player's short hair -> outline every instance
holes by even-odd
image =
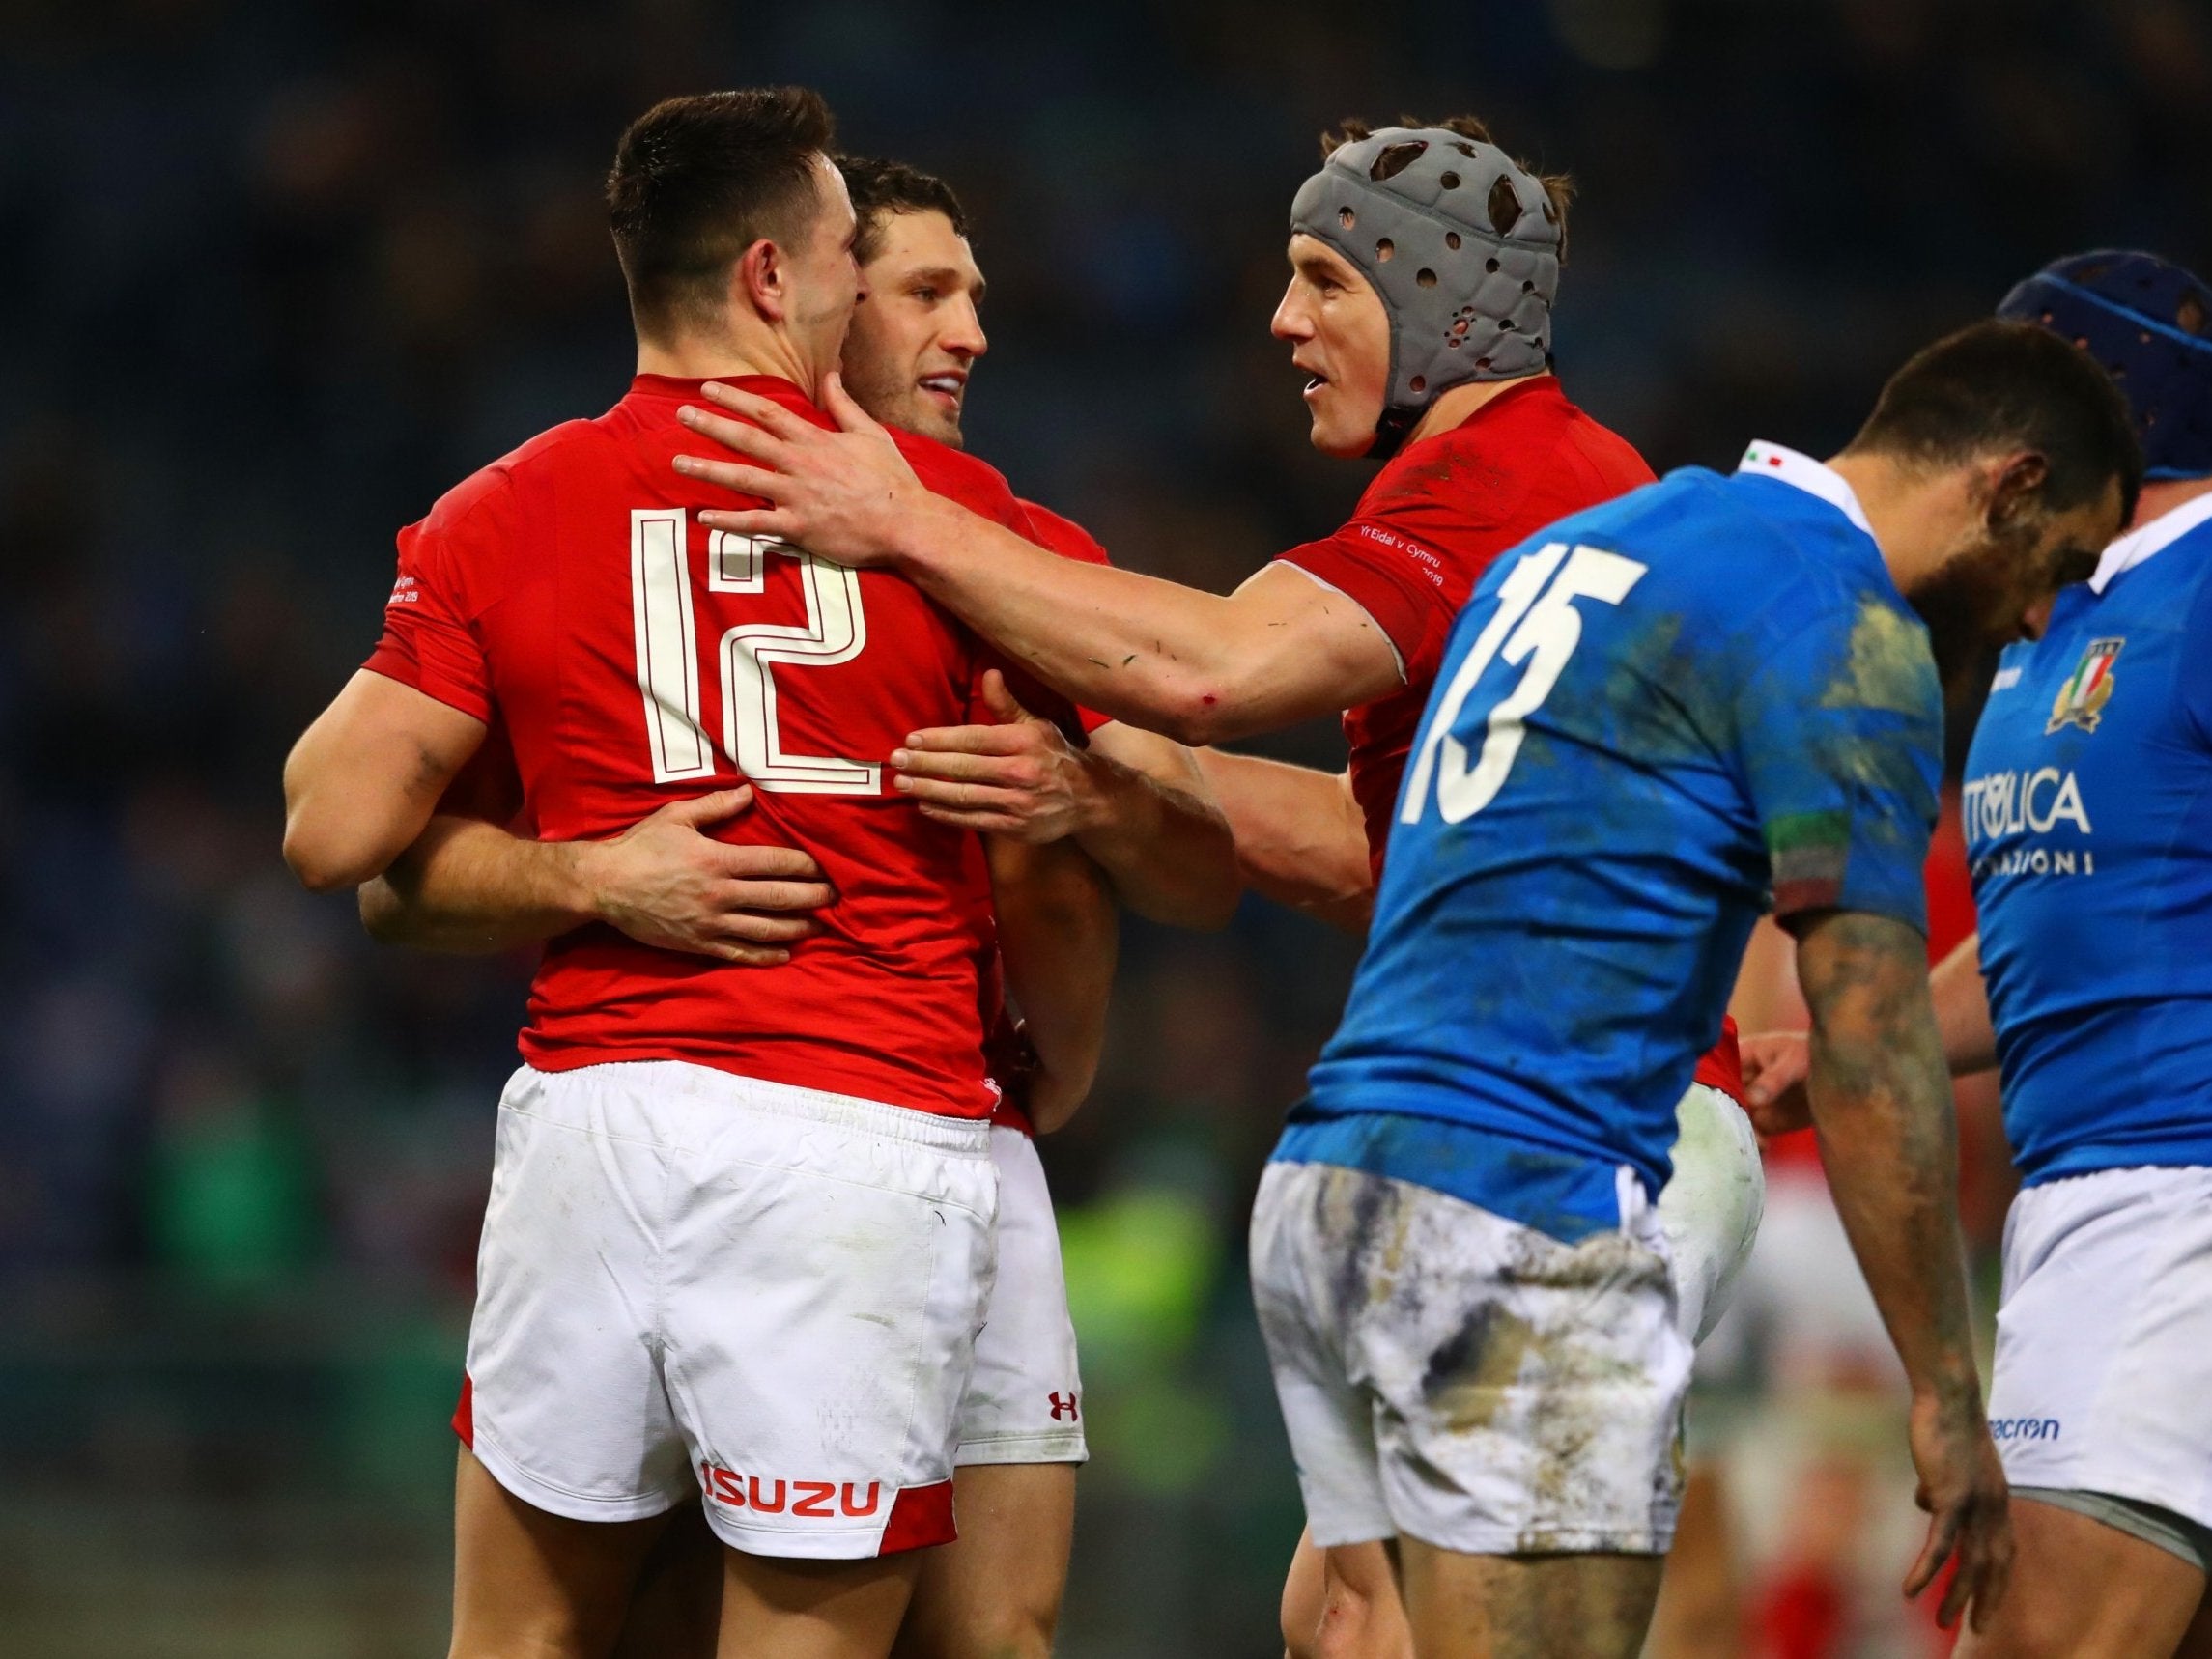
[[[1932,466],[1958,464],[1999,451],[2022,450],[2042,454],[2050,467],[2041,496],[2050,510],[2064,511],[2092,502],[2115,480],[2122,491],[2123,523],[2133,520],[2144,464],[2127,403],[2109,376],[2085,351],[2032,323],[1990,320],[1974,323],[1919,351],[1892,376],[1849,450],[1890,455]]]
[[[880,253],[888,221],[893,215],[933,211],[944,214],[959,237],[970,238],[970,225],[957,195],[943,179],[903,163],[879,158],[840,155],[834,158],[844,176],[858,221],[854,250],[856,260],[865,267]]]
[[[1571,175],[1542,173],[1517,156],[1511,156],[1516,166],[1538,182],[1550,204],[1559,232],[1557,258],[1564,266],[1567,252],[1568,211],[1577,188]],[[1478,143],[1503,148],[1481,118],[1463,114],[1433,121],[1402,114],[1398,126],[1410,128],[1442,128]],[[1347,144],[1364,141],[1375,130],[1365,120],[1347,116],[1335,129],[1320,134],[1321,155],[1324,161]],[[1393,176],[1394,150],[1386,150],[1375,164],[1377,182]],[[1397,160],[1399,168],[1411,161],[1420,152],[1408,146],[1406,155]],[[1495,227],[1502,236],[1512,229],[1512,218]],[[1492,205],[1493,219],[1504,203]],[[1517,214],[1517,201],[1506,211]]]
[[[606,185],[610,227],[639,335],[659,339],[680,324],[711,328],[720,319],[729,267],[759,239],[793,239],[810,223],[817,204],[812,157],[829,152],[835,137],[835,119],[822,98],[809,88],[780,85],[669,98],[652,107],[622,133]]]

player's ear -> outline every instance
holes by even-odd
[[[2048,459],[2039,452],[2027,450],[1985,464],[1986,520],[1991,529],[2000,531],[2010,528],[2037,511],[2049,472]]]
[[[741,305],[774,323],[784,319],[788,296],[789,274],[787,258],[775,241],[762,238],[750,244],[732,266],[729,297],[733,305]]]

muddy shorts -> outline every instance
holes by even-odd
[[[1681,1489],[1678,1427],[1691,1364],[1692,1343],[1679,1328],[1666,1235],[1636,1181],[1623,1180],[1621,1224],[1571,1245],[1429,1188],[1333,1165],[1275,1162],[1264,1171],[1250,1237],[1253,1285],[1315,1543],[1326,1547],[1402,1535],[1468,1554],[1663,1553],[1671,1544]]]

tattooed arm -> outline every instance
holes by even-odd
[[[1918,1593],[1955,1548],[1961,1565],[1940,1612],[1944,1624],[1964,1609],[1978,1629],[2000,1598],[2012,1557],[2005,1483],[1986,1423],[1971,1344],[1956,1202],[1956,1137],[1948,1072],[1928,989],[1924,942],[1912,926],[1872,914],[1829,910],[1799,924],[1798,971],[1812,1017],[1808,1092],[1822,1153],[1839,1213],[1912,1387],[1912,1449],[1921,1477],[1920,1503],[1933,1516],[1928,1540],[1907,1582],[1907,1594]]]

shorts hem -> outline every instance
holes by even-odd
[[[987,1436],[959,1443],[953,1459],[955,1467],[1035,1464],[1083,1464],[1090,1460],[1086,1437],[1078,1434],[1021,1434]]]
[[[1462,1554],[1484,1556],[1537,1556],[1612,1554],[1664,1556],[1673,1542],[1673,1527],[1662,1529],[1646,1528],[1630,1530],[1474,1528],[1453,1531],[1449,1537],[1399,1528],[1399,1533],[1436,1548]]]
[[[774,1559],[815,1560],[867,1560],[882,1556],[882,1530],[824,1532],[740,1527],[725,1522],[709,1504],[707,1514],[708,1525],[722,1544],[740,1553]]]
[[[473,1425],[473,1436],[463,1441],[465,1447],[506,1492],[539,1509],[570,1520],[609,1523],[649,1518],[666,1513],[681,1504],[690,1492],[651,1492],[627,1497],[606,1498],[574,1492],[533,1474],[491,1440],[479,1420]]]
[[[2212,1527],[2163,1500],[2084,1486],[2014,1483],[2011,1494],[2081,1515],[2172,1555],[2202,1572],[2212,1571]]]

